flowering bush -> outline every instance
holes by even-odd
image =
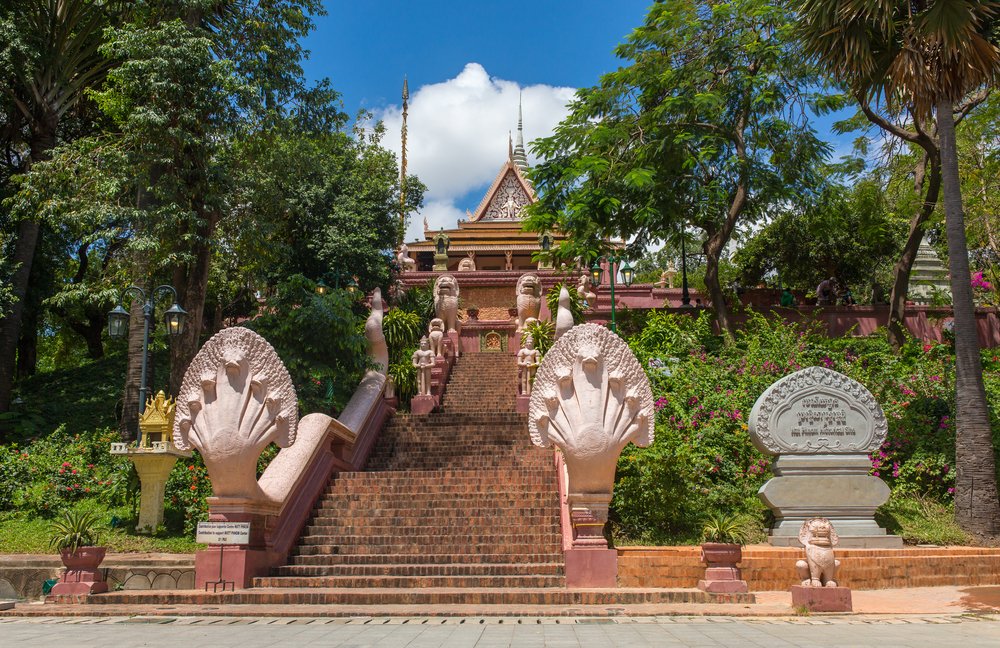
[[[653,311],[645,328],[629,338],[630,346],[647,369],[654,395],[656,438],[651,448],[627,447],[619,462],[612,514],[615,535],[622,541],[668,543],[697,541],[700,522],[706,514],[736,512],[756,515],[763,525],[767,513],[755,493],[770,476],[770,459],[753,448],[747,429],[747,416],[759,394],[780,378],[805,366],[823,366],[841,372],[865,385],[882,405],[889,423],[888,439],[871,457],[873,473],[885,480],[896,496],[916,495],[947,504],[951,500],[954,484],[954,359],[950,346],[910,340],[899,354],[893,354],[883,336],[830,338],[804,325],[791,325],[753,313],[733,345],[726,347],[712,333],[707,314],[695,317]],[[983,354],[996,431],[1000,437],[1000,364],[991,352]]]

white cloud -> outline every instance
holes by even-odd
[[[465,210],[474,210],[482,195],[458,203],[472,190],[481,188],[484,192],[507,157],[508,131],[516,137],[518,96],[522,95],[525,146],[534,139],[547,136],[568,113],[567,103],[574,97],[575,88],[540,85],[522,86],[515,82],[490,77],[479,63],[468,63],[458,76],[443,82],[411,89],[408,117],[408,172],[416,174],[427,187],[424,209],[412,218],[405,240],[423,239],[423,217],[433,229],[455,227],[458,218],[465,216]],[[400,149],[401,104],[375,111],[375,117],[384,121],[387,131],[383,144],[398,154]],[[529,151],[529,163],[534,161]]]

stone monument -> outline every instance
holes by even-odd
[[[409,256],[409,250],[407,245],[404,243],[399,246],[396,257],[401,272],[412,272],[416,270],[416,261]]]
[[[907,298],[918,304],[927,304],[931,302],[935,294],[950,296],[951,288],[948,276],[948,271],[929,242],[926,235],[922,239],[912,266],[907,292]]]
[[[609,548],[603,533],[612,496],[617,459],[628,442],[644,447],[652,443],[654,414],[651,388],[645,372],[624,341],[605,327],[593,324],[581,324],[564,333],[546,353],[537,371],[530,399],[529,430],[534,445],[545,447],[556,446],[561,451],[566,469],[566,499],[572,531],[572,547],[566,550],[566,580],[569,587],[616,587],[617,553]]]
[[[411,400],[411,413],[416,414],[426,414],[432,411],[436,403],[431,391],[432,383],[432,372],[435,365],[435,353],[431,350],[427,335],[421,338],[419,349],[412,354],[411,363],[416,368],[417,378],[417,393]]]
[[[772,468],[775,476],[761,487],[758,495],[776,516],[769,540],[774,546],[797,546],[800,526],[810,518],[823,517],[835,522],[840,530],[840,545],[847,547],[901,547],[902,540],[885,532],[874,520],[874,511],[889,498],[889,488],[882,480],[869,474],[871,466],[869,454],[881,446],[887,436],[887,423],[882,409],[863,385],[837,372],[821,367],[809,367],[784,377],[769,387],[757,400],[750,414],[749,429],[753,443],[762,452],[775,457]]]
[[[298,419],[298,401],[290,376],[271,345],[254,331],[243,327],[230,327],[218,332],[202,347],[187,369],[177,401],[173,436],[174,444],[181,450],[199,449],[209,473],[214,495],[208,502],[214,507],[231,502],[246,508],[255,506],[263,512],[269,511],[273,504],[257,484],[257,461],[262,451],[272,442],[284,449],[295,442]]]
[[[799,532],[798,540],[805,549],[806,559],[797,561],[796,570],[802,584],[791,587],[793,607],[801,606],[813,612],[840,612],[852,610],[851,592],[849,588],[839,586],[835,579],[841,561],[835,559],[834,548],[839,542],[839,537],[830,521],[825,518],[812,518],[803,522]]]

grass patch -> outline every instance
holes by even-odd
[[[894,496],[884,505],[880,507],[876,515],[876,521],[890,533],[898,535],[908,544],[963,545],[972,544],[972,538],[965,533],[955,521],[953,507],[928,498],[910,495],[912,496]]]
[[[129,553],[140,552],[169,553],[192,553],[206,546],[195,542],[193,537],[163,531],[153,536],[135,535],[134,530],[135,519],[131,519],[131,511],[126,507],[108,507],[98,502],[88,501],[79,503],[78,509],[96,511],[101,522],[99,529],[101,546],[106,546],[109,552]],[[0,553],[54,554],[55,550],[49,549],[50,520],[22,512],[0,513]]]

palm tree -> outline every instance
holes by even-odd
[[[1000,75],[1000,52],[995,41],[1000,19],[1000,1],[994,0],[804,0],[800,7],[800,32],[808,52],[819,60],[838,81],[864,100],[884,103],[891,108],[902,105],[912,106],[916,120],[925,120],[935,114],[939,141],[943,200],[946,222],[955,325],[957,426],[956,439],[956,519],[966,530],[993,535],[1000,533],[1000,513],[994,457],[973,302],[956,149],[954,105],[965,96],[994,83]]]
[[[13,63],[0,70],[0,92],[4,92],[14,114],[7,116],[7,122],[22,124],[23,140],[14,144],[20,150],[21,172],[27,171],[32,163],[48,158],[58,141],[61,120],[91,88],[101,83],[112,63],[100,53],[105,28],[126,15],[127,3],[110,0],[33,0],[20,3],[16,10],[0,13],[0,21],[19,36],[13,52],[4,52]],[[41,230],[41,222],[32,218],[19,221],[11,257],[16,268],[12,278],[13,303],[7,315],[0,320],[0,412],[8,411],[13,384],[16,348],[21,334],[29,279]]]

